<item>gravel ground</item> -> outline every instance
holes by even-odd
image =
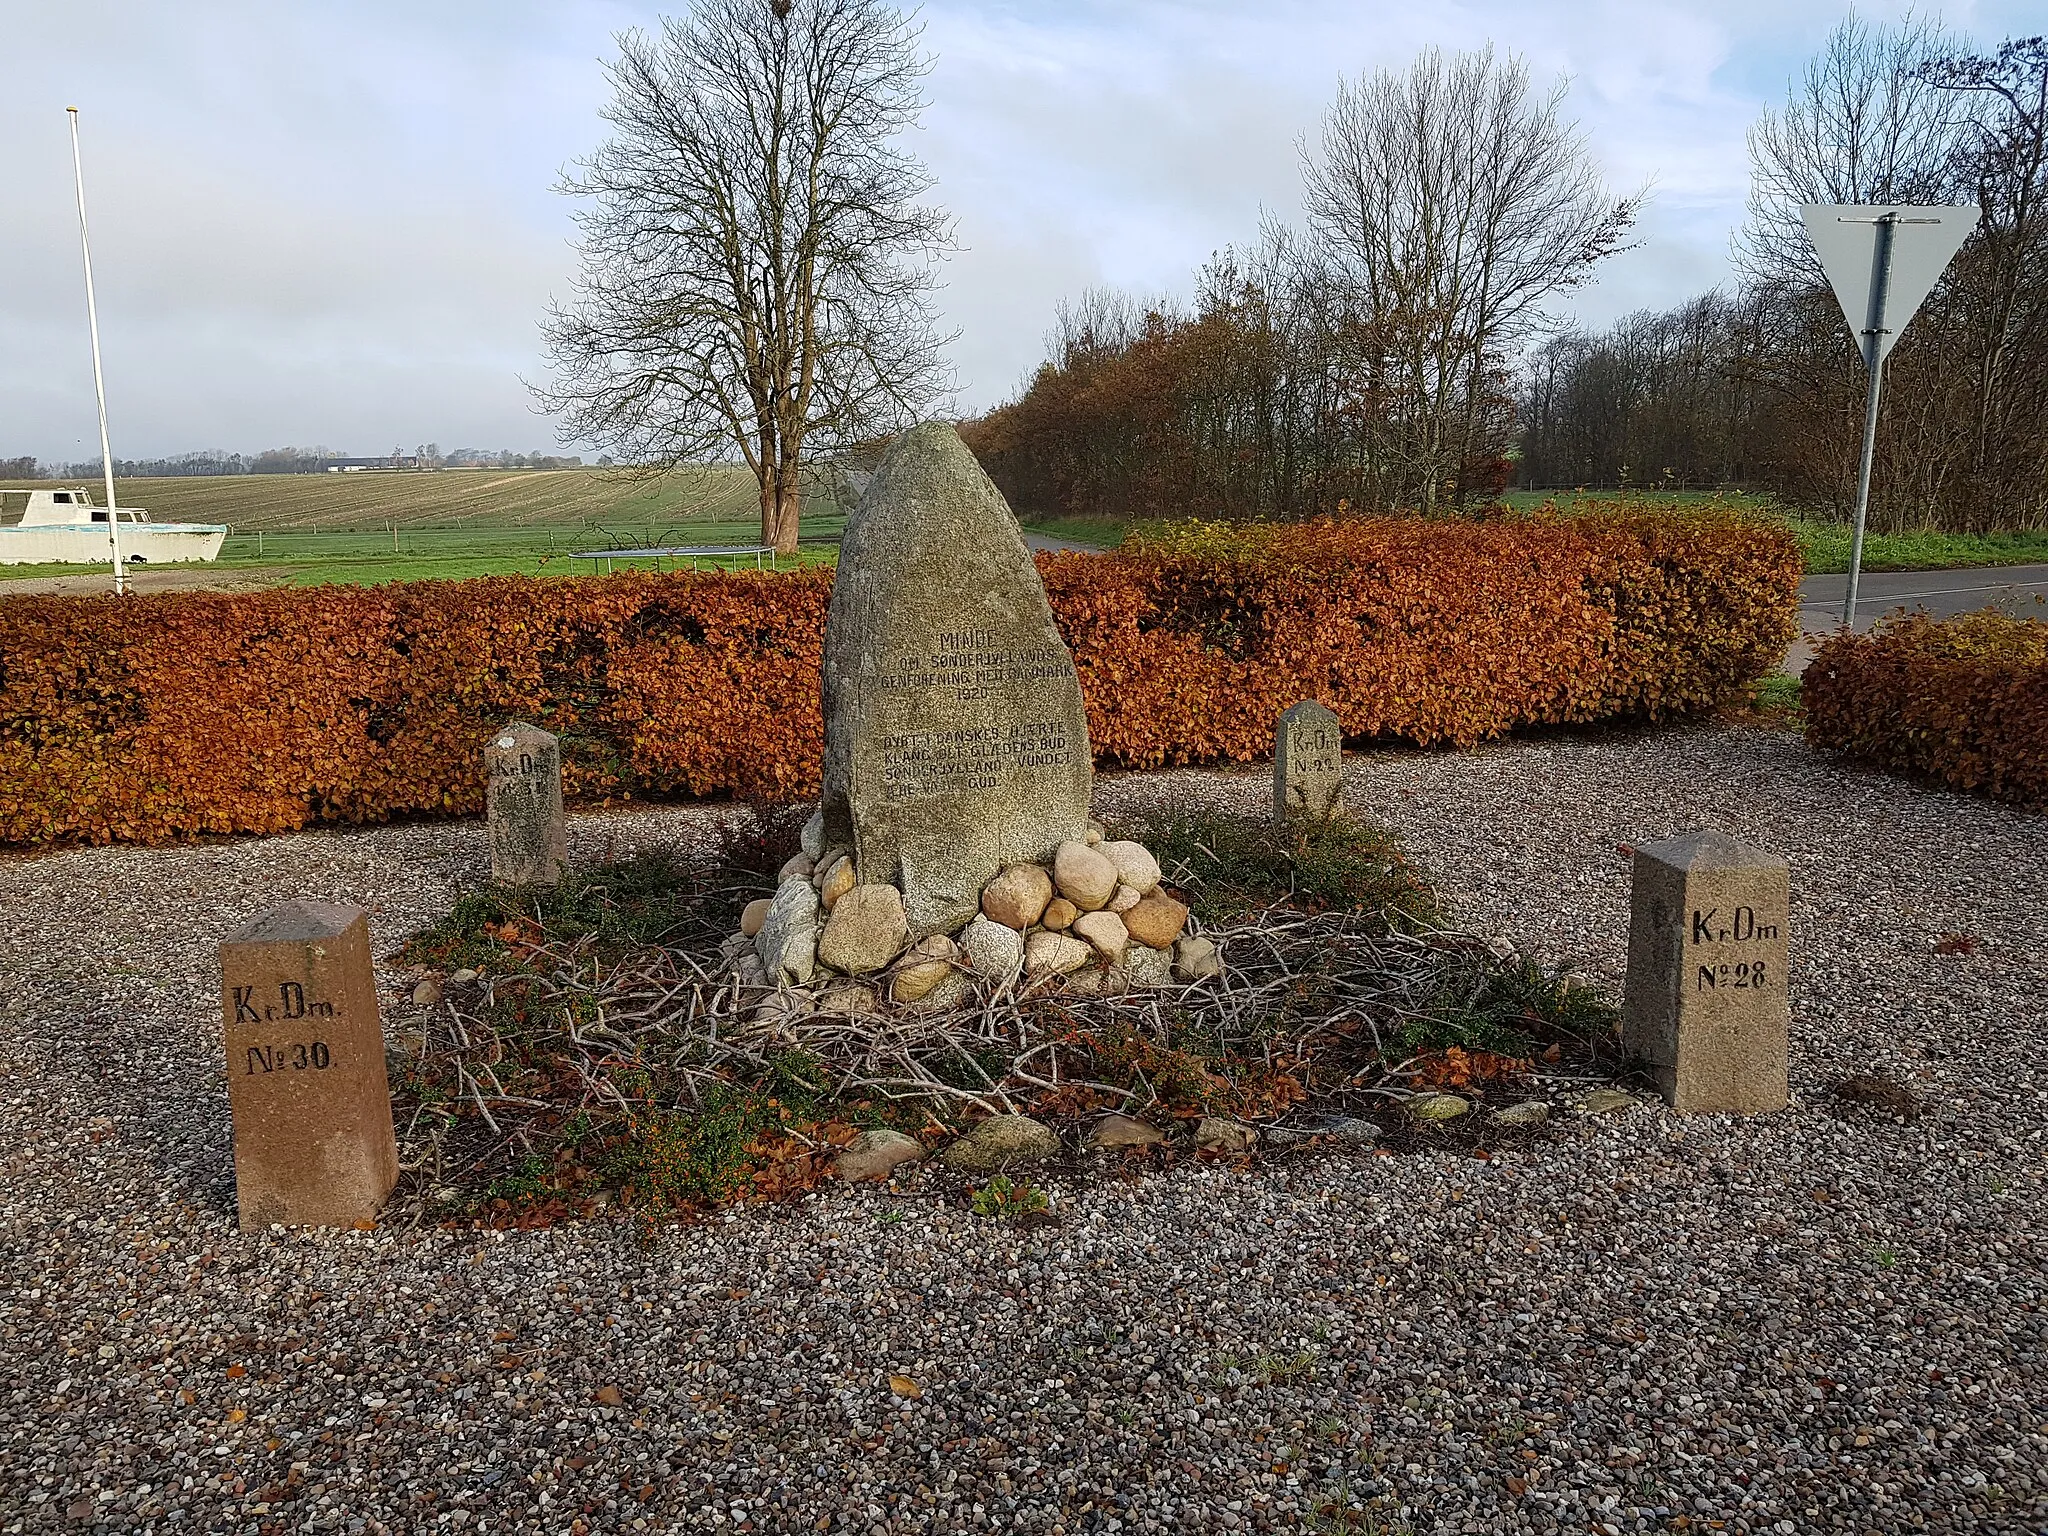
[[[978,1221],[937,1195],[860,1191],[665,1232],[644,1248],[622,1224],[527,1233],[236,1233],[211,946],[240,919],[300,893],[369,905],[383,953],[483,870],[476,825],[388,828],[159,851],[85,850],[0,861],[0,1159],[0,1527],[183,1530],[1795,1531],[2048,1531],[2043,1209],[2048,821],[1826,765],[1787,735],[1707,729],[1513,743],[1462,755],[1384,754],[1353,763],[1352,800],[1397,825],[1466,921],[1617,981],[1627,919],[1624,844],[1713,823],[1790,856],[1794,872],[1794,1108],[1758,1124],[1638,1110],[1560,1123],[1548,1141],[1483,1162],[1457,1155],[1323,1157],[1052,1179],[1061,1225],[1024,1234]],[[1913,1086],[1931,1108],[1912,1125],[1838,1114],[1826,1090],[1843,1074],[1878,1068]],[[578,851],[700,836],[712,811],[676,809],[576,819]],[[1103,805],[1198,793],[1262,804],[1262,777],[1182,774],[1106,780]],[[1980,939],[1976,954],[1934,954],[1945,932]]]

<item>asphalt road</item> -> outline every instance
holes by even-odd
[[[1935,571],[1864,573],[1860,584],[1856,628],[1861,633],[1889,613],[1902,609],[1923,609],[1937,616],[1948,616],[2008,601],[2021,613],[2048,619],[2048,563]],[[1843,573],[1809,577],[1801,584],[1801,630],[1807,634],[1834,631],[1842,624],[1847,580]],[[1797,674],[1811,657],[1812,649],[1802,638],[1789,651],[1784,670]]]
[[[1936,571],[1864,573],[1859,588],[1857,628],[1864,631],[1877,619],[1897,608],[1924,608],[1938,617],[1982,608],[2005,597],[2048,618],[2048,563],[2017,566]],[[1802,617],[1808,629],[1833,629],[1841,624],[1847,579],[1845,574],[1808,577],[1801,585]]]
[[[1095,553],[1103,552],[1100,546],[1025,530],[1024,537],[1027,547],[1035,552],[1049,552],[1072,551]]]

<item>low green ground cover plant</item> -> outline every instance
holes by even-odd
[[[1014,1180],[1006,1174],[995,1174],[970,1194],[970,1207],[978,1216],[998,1220],[1014,1220],[1048,1211],[1051,1202],[1044,1191],[1024,1180]]]
[[[1228,921],[1264,907],[1289,906],[1309,913],[1335,910],[1379,914],[1387,923],[1423,923],[1438,917],[1434,894],[1389,832],[1360,818],[1302,819],[1281,825],[1199,809],[1166,809],[1135,821],[1129,834],[1147,846],[1188,896],[1192,912],[1207,922]]]
[[[1323,1107],[1387,1112],[1415,1086],[1484,1095],[1512,1087],[1544,1050],[1588,1056],[1610,1049],[1614,1009],[1577,981],[1443,929],[1435,896],[1391,836],[1361,818],[1293,825],[1187,810],[1117,828],[1159,850],[1168,881],[1224,946],[1234,985],[1078,1000],[1052,989],[986,998],[954,1018],[870,1030],[919,1052],[926,1086],[879,1083],[858,1020],[820,1015],[767,1029],[751,1021],[717,955],[746,901],[768,890],[801,825],[799,808],[736,808],[712,851],[697,859],[657,850],[577,869],[553,892],[489,889],[468,894],[396,957],[425,980],[414,1013],[394,1019],[396,1107],[410,1166],[400,1205],[424,1219],[531,1226],[620,1208],[647,1225],[740,1202],[786,1199],[816,1187],[860,1130],[887,1126],[938,1144],[990,1111],[1023,1111],[1060,1122],[1119,1108],[1170,1126],[1217,1114],[1262,1122]],[[1035,1211],[1028,1184],[1006,1192],[992,1180],[980,1191],[993,1216]]]

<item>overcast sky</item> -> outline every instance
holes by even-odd
[[[574,270],[567,201],[551,190],[559,169],[595,143],[611,37],[662,9],[620,0],[174,0],[0,0],[0,452],[68,461],[98,456],[64,110],[80,106],[115,455],[318,444],[365,454],[416,443],[530,449],[554,441],[519,381],[538,372],[538,316]],[[1419,47],[1497,45],[1526,54],[1539,80],[1570,76],[1569,103],[1617,190],[1654,182],[1641,247],[1618,258],[1572,304],[1590,324],[1722,283],[1746,185],[1745,130],[1844,12],[1820,0],[1214,0],[951,2],[926,7],[932,102],[917,140],[963,242],[943,291],[962,408],[979,409],[1009,396],[1035,364],[1056,301],[1097,283],[1180,293],[1210,251],[1255,236],[1262,208],[1292,219],[1298,207],[1297,139],[1314,128],[1341,75],[1404,65]],[[2048,29],[2048,0],[1988,0],[1944,15],[1981,42]]]

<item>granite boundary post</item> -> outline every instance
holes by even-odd
[[[238,1207],[244,1230],[272,1224],[351,1227],[373,1219],[397,1180],[398,1164],[384,1046],[374,983],[366,914],[357,907],[294,899],[278,905],[234,931],[220,945],[223,1017]]]
[[[1708,830],[1663,843],[1637,846],[1633,856],[1631,917],[1623,1021],[1624,1046],[1648,1064],[1667,1103],[1682,1113],[1763,1114],[1784,1109],[1789,1101],[1789,872],[1786,860],[1746,846],[1727,834]]]

